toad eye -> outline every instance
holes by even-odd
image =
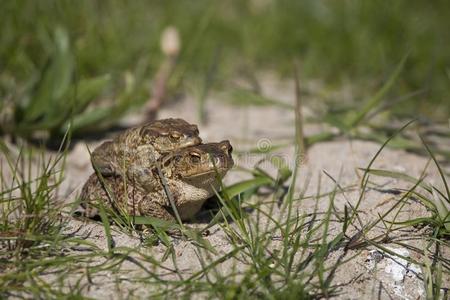
[[[201,156],[200,154],[195,152],[191,152],[190,155],[190,159],[192,163],[196,164],[200,162],[201,160]]]
[[[230,145],[232,144],[227,143],[225,143],[221,145],[221,148],[222,150],[228,152],[226,153],[230,155],[232,153],[233,149],[234,148]]]
[[[173,131],[175,132],[171,132],[170,137],[171,139],[176,141],[180,139],[181,138],[181,134],[179,132]]]

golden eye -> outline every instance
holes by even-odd
[[[200,162],[201,160],[201,156],[200,154],[195,152],[191,152],[190,155],[191,162],[195,164]]]
[[[181,138],[181,134],[178,132],[174,131],[173,133],[172,131],[170,137],[175,140],[179,140]]]
[[[221,148],[223,151],[227,151],[228,154],[231,154],[233,150],[233,147],[228,142],[223,144],[222,143]]]

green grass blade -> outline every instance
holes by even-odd
[[[75,97],[74,110],[73,108],[72,114],[78,114],[82,112],[94,99],[96,99],[105,88],[111,80],[111,76],[108,74],[99,76],[87,79],[82,79],[77,83],[73,85],[63,98],[67,99],[71,97]]]
[[[399,172],[380,169],[368,169],[360,168],[358,169],[368,173],[376,176],[385,177],[401,180],[416,184],[418,181],[418,179],[403,173]],[[420,187],[424,188],[426,190],[431,193],[432,191],[432,187],[428,184],[422,181],[421,183],[420,181]]]
[[[114,242],[111,234],[111,230],[109,220],[106,214],[106,212],[102,204],[101,206],[100,204],[99,209],[101,219],[104,229],[107,240],[107,242],[108,252],[111,253],[113,249],[114,245]]]
[[[349,129],[356,127],[366,116],[370,111],[379,105],[383,100],[388,91],[390,90],[398,78],[404,66],[409,54],[405,55],[387,81],[377,93],[373,97],[366,101],[365,105],[354,115],[349,115],[345,121],[345,126]]]
[[[220,193],[226,193],[230,199],[236,196],[249,190],[253,190],[266,185],[270,185],[274,184],[274,182],[272,178],[268,177],[256,177],[256,178],[239,182],[228,187],[223,191]]]
[[[360,187],[361,190],[359,198],[356,205],[353,210],[353,212],[350,218],[349,217],[349,222],[353,221],[355,216],[357,215],[357,212],[362,201],[364,197],[366,189],[368,182],[369,172],[365,171],[361,180]],[[416,120],[411,120],[394,133],[394,134],[387,139],[378,150],[374,156],[373,156],[365,170],[370,170],[375,161],[390,141],[407,127],[415,121]]]
[[[449,203],[450,199],[450,190],[445,176],[443,171],[440,166],[434,154],[429,147],[422,137],[420,135],[421,140],[427,151],[431,157],[437,168],[443,183],[446,191],[447,200]]]
[[[54,54],[49,63],[48,67],[43,72],[33,91],[29,104],[26,108],[24,116],[24,121],[31,122],[44,115],[46,111],[52,111],[55,107],[69,87],[72,77],[73,70],[74,68],[72,55],[70,52],[69,37],[67,31],[60,27],[56,27],[54,31]]]

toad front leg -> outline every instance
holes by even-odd
[[[176,220],[170,208],[159,203],[153,199],[151,195],[150,195],[148,196],[147,196],[140,202],[138,206],[139,214],[142,216],[148,216],[152,217],[171,222],[176,222]]]
[[[157,174],[153,172],[155,163],[159,155],[154,149],[152,145],[144,145],[140,146],[133,152],[132,157],[126,167],[126,174],[128,179],[134,184],[142,189],[147,192],[152,192],[160,187],[160,181]]]

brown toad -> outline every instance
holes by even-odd
[[[149,191],[153,189],[152,183],[152,179],[147,177],[145,170],[150,169],[156,160],[162,155],[181,148],[197,145],[201,143],[197,126],[180,119],[170,118],[151,122],[143,126],[132,128],[124,132],[111,141],[106,141],[95,149],[90,157],[94,168],[100,172],[103,176],[127,176],[130,181],[135,181],[143,188]]]
[[[213,195],[215,190],[219,190],[219,182],[217,177],[223,177],[234,164],[232,157],[232,148],[228,140],[217,143],[203,144],[180,149],[159,158],[147,172],[147,176],[152,178],[154,187],[153,191],[149,192],[130,182],[125,177],[119,176],[105,177],[101,179],[94,172],[84,185],[81,195],[81,203],[85,210],[84,215],[88,217],[93,217],[98,214],[97,208],[100,203],[120,211],[125,211],[131,215],[150,216],[165,220],[174,220],[173,212],[162,182],[163,177],[166,181],[169,193],[173,199],[178,212],[183,221],[192,218],[200,209],[205,200]],[[157,165],[159,166],[162,174],[162,178],[159,174]]]

